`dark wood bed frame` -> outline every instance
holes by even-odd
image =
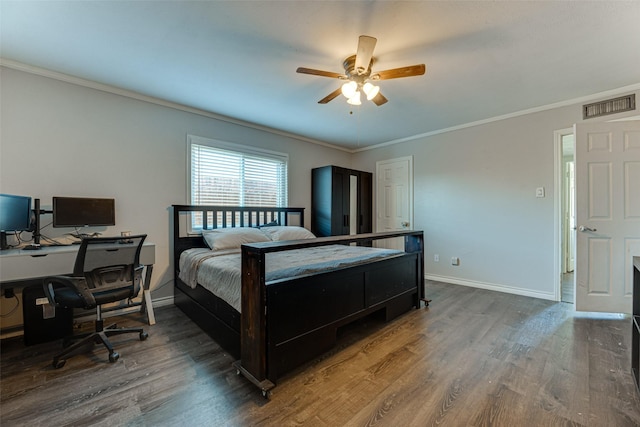
[[[256,226],[276,221],[281,225],[304,225],[304,208],[269,208],[173,205],[173,256],[175,268],[175,304],[237,360],[233,365],[267,396],[281,375],[329,350],[335,344],[337,328],[377,311],[383,311],[387,321],[415,307],[419,308],[425,299],[423,281],[424,273],[424,240],[422,231],[404,231],[328,237],[302,240],[259,243],[242,245],[242,282],[241,299],[242,315],[226,303],[200,286],[193,289],[178,279],[179,256],[185,249],[206,247],[200,233],[188,234],[189,214],[202,215],[204,228]],[[340,244],[372,245],[374,240],[404,237],[405,254],[390,258],[299,277],[265,282],[265,257],[267,253],[317,246]]]

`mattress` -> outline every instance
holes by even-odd
[[[374,261],[402,255],[403,251],[358,246],[331,245],[268,253],[265,257],[265,280],[267,284],[279,280],[303,276],[329,270],[348,267]],[[181,254],[179,264],[179,279],[194,289],[198,284],[225,301],[240,312],[241,308],[241,253],[240,249],[212,250],[204,248],[187,249]]]

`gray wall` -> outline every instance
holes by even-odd
[[[289,205],[307,208],[305,222],[310,223],[311,168],[331,164],[349,166],[351,155],[345,152],[220,120],[13,69],[1,67],[1,121],[0,192],[41,198],[43,207],[50,209],[52,196],[111,197],[116,198],[116,226],[101,230],[106,235],[118,234],[123,229],[148,234],[148,241],[156,243],[156,261],[152,283],[153,300],[172,296],[172,274],[170,266],[169,227],[169,207],[173,204],[183,204],[187,202],[186,151],[186,136],[192,134],[237,143],[262,147],[289,154]],[[43,234],[54,237],[74,230],[49,227],[44,227]],[[44,225],[50,223],[51,215],[41,217]]]
[[[310,170],[314,167],[333,164],[375,172],[376,161],[412,155],[414,159],[414,227],[426,231],[426,273],[432,278],[545,298],[554,298],[554,220],[554,131],[570,127],[581,120],[580,104],[515,117],[352,154],[273,133],[209,117],[9,68],[2,67],[0,191],[41,198],[45,208],[55,195],[109,197],[116,198],[117,226],[102,231],[106,234],[127,230],[149,233],[149,240],[157,244],[156,261],[152,286],[154,300],[172,296],[169,237],[169,205],[186,202],[186,135],[191,134],[288,153],[290,157],[289,205],[307,207],[306,222],[310,220]],[[536,187],[545,187],[546,198],[535,198]],[[48,227],[43,232],[54,237],[62,231]],[[453,256],[460,257],[460,266],[452,266],[448,260]],[[440,254],[440,263],[433,262],[434,253]],[[43,216],[45,225],[51,217]]]
[[[354,155],[353,167],[373,171],[377,161],[412,155],[414,163],[414,228],[425,230],[425,267],[427,278],[549,299],[555,299],[555,285],[559,280],[554,273],[556,242],[554,235],[554,224],[557,214],[554,204],[554,131],[562,130],[582,121],[582,112],[580,103],[519,116],[421,138],[408,142],[360,152]],[[545,187],[545,198],[536,198],[537,187]],[[460,266],[452,266],[450,260],[454,256],[460,258]],[[435,263],[433,254],[439,254],[441,260]]]

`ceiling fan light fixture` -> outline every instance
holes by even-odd
[[[347,103],[351,105],[361,105],[360,92],[361,91],[356,91],[354,95],[348,99]]]
[[[357,83],[354,81],[350,81],[348,82],[343,84],[341,89],[342,93],[346,98],[351,99],[357,92]]]
[[[367,100],[371,100],[378,94],[380,90],[379,86],[376,86],[370,83],[371,82],[366,82],[363,86],[363,90],[367,96]]]
[[[372,67],[375,61],[373,54],[377,39],[371,36],[361,35],[358,40],[357,54],[347,57],[343,62],[344,74],[302,67],[298,67],[295,72],[299,73],[339,79],[343,84],[328,95],[318,101],[319,104],[326,104],[337,97],[342,93],[351,105],[361,105],[361,92],[365,93],[366,98],[378,106],[385,105],[389,101],[380,91],[379,87],[372,83],[382,80],[386,80],[417,76],[425,74],[426,68],[425,64],[420,64],[373,72]]]

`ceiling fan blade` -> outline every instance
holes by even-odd
[[[369,68],[373,53],[377,40],[376,38],[364,35],[360,35],[359,40],[356,56],[355,65],[355,70],[357,74],[364,74]]]
[[[325,104],[329,102],[341,94],[341,88],[339,88],[334,91],[319,101],[317,102],[320,104]]]
[[[424,64],[416,65],[387,70],[374,73],[371,78],[374,80],[386,80],[391,79],[408,77],[421,75],[425,74],[426,68]]]
[[[378,93],[372,100],[377,106],[380,106],[388,102],[388,99],[379,92]]]
[[[347,77],[343,74],[332,72],[319,70],[301,67],[300,67],[295,71],[298,73],[314,75],[333,78],[341,78],[343,79]]]

